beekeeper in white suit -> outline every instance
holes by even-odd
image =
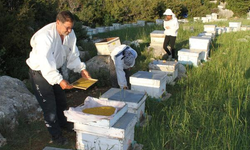
[[[133,67],[135,63],[135,59],[137,58],[137,52],[129,46],[125,45],[121,45],[117,47],[111,52],[111,57],[113,61],[115,66],[118,83],[119,87],[123,89],[128,89],[128,85],[129,83],[128,78],[129,80],[128,74],[129,68]]]
[[[164,22],[164,26],[165,32],[164,30],[165,37],[163,47],[165,51],[166,51],[169,56],[169,58],[170,60],[175,59],[175,47],[174,49],[176,38],[178,33],[179,25],[178,21],[175,15],[172,11],[171,9],[166,9],[166,11],[162,14],[165,15],[166,15]]]

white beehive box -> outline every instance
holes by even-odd
[[[163,19],[156,19],[156,24],[159,25],[163,25],[163,21],[164,23]]]
[[[105,27],[96,27],[96,28],[98,31],[98,33],[102,33],[106,32],[106,31]]]
[[[203,50],[207,51],[209,50],[210,42],[210,38],[205,37],[193,36],[189,38],[189,49],[194,50]]]
[[[212,15],[206,15],[206,18],[210,20],[212,20]]]
[[[210,40],[210,41],[215,39],[215,33],[211,33],[204,32],[200,33],[196,36],[198,37],[211,39]]]
[[[205,23],[209,22],[209,19],[206,17],[201,17],[202,22]]]
[[[167,77],[166,73],[162,72],[158,73],[152,72],[142,71],[138,71],[138,72],[134,74],[131,76],[130,77],[131,88],[132,90],[146,92],[149,96],[157,98],[161,97],[162,95],[166,90],[166,81]]]
[[[169,84],[173,82],[178,76],[178,68],[176,67],[178,63],[179,62],[171,61],[155,60],[149,64],[149,71],[152,72],[165,72],[167,74],[167,78],[166,83]]]
[[[131,113],[136,114],[137,120],[137,121],[141,121],[139,120],[142,119],[143,115],[145,112],[145,101],[147,97],[145,92],[130,90],[125,90],[117,88],[112,88],[110,89],[102,95],[101,95],[100,99],[104,99],[112,101],[120,101],[125,102],[128,106],[128,112]]]
[[[196,21],[200,21],[202,19],[199,17],[193,17],[193,21],[196,22]]]
[[[225,27],[226,33],[229,33],[233,31],[233,28],[229,27]]]
[[[85,99],[84,104],[74,108],[70,108],[69,110],[64,111],[64,115],[67,117],[67,121],[79,124],[83,124],[92,126],[103,127],[110,127],[114,125],[117,121],[118,120],[128,111],[128,107],[126,103],[122,102],[114,101],[108,101],[100,100],[89,96]],[[117,112],[112,116],[105,116],[89,114],[83,113],[82,110],[86,108],[98,107],[102,107],[100,106],[111,106],[116,108],[117,110]]]
[[[116,124],[109,128],[104,128],[98,127],[79,124],[74,124],[74,129],[76,132],[77,139],[76,144],[77,149],[80,150],[127,150],[130,146],[131,144],[134,140],[134,129],[136,122],[136,115],[131,113],[126,113],[125,115],[118,120]]]
[[[204,25],[204,30],[205,32],[214,33],[216,32],[216,25]]]
[[[138,20],[137,23],[139,26],[145,26],[145,21],[143,20]]]
[[[152,26],[156,24],[153,22],[148,22],[146,23],[148,26]]]
[[[212,15],[212,20],[217,20],[218,19],[218,15],[219,14],[215,13],[210,14]]]
[[[234,28],[240,29],[241,25],[241,22],[229,22],[229,27]]]
[[[121,28],[121,24],[119,23],[114,23],[112,24],[115,30],[117,30]]]
[[[118,46],[122,45],[121,44],[119,37],[110,37],[112,38],[107,38],[97,43],[95,43],[95,45],[97,49],[97,55],[110,55],[111,53],[114,49],[115,48]]]
[[[109,31],[111,31],[115,30],[114,26],[109,26]]]
[[[151,43],[152,44],[161,44],[163,47],[164,39],[165,39],[164,30],[154,30],[154,31],[150,33]]]
[[[94,27],[93,31],[93,35],[98,34],[98,29],[95,29]]]
[[[176,64],[177,66],[178,62],[172,61],[156,60],[152,61],[149,65],[149,69],[152,70],[158,70],[171,73],[175,71],[177,69]]]
[[[182,64],[187,64],[195,66],[198,66],[200,64],[201,60],[201,54],[202,56],[201,52],[198,52],[187,49],[182,49],[178,51],[178,62]]]
[[[216,27],[216,35],[218,35],[222,34],[226,32],[226,28],[224,27]]]

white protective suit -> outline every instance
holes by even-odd
[[[69,35],[64,37],[63,45],[59,34],[56,28],[56,22],[47,25],[35,33],[31,39],[30,42],[32,49],[30,53],[29,58],[25,61],[31,69],[37,71],[41,71],[43,76],[51,85],[58,84],[64,79],[57,69],[61,68],[63,64],[67,61],[67,68],[73,70],[77,73],[86,68],[85,63],[81,62],[79,57],[79,53],[78,49],[76,45],[76,37],[73,28]]]
[[[117,47],[111,52],[111,58],[113,61],[114,62],[117,76],[118,84],[120,87],[121,88],[127,87],[127,82],[125,73],[123,69],[127,69],[134,66],[135,62],[135,59],[133,62],[131,66],[128,66],[124,64],[124,59],[122,59],[124,55],[122,53],[125,49],[128,50],[130,50],[133,55],[134,55],[134,56],[136,60],[137,54],[137,52],[133,49],[130,47],[126,45],[121,45]]]
[[[168,21],[166,21],[164,20],[164,29],[165,29],[164,34],[170,36],[174,36],[176,37],[178,33],[179,25],[178,21],[174,13],[171,13],[172,17],[172,19]],[[171,27],[168,29],[165,28],[167,26]]]

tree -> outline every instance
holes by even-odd
[[[234,15],[239,16],[245,15],[249,10],[250,6],[250,1],[248,0],[226,0],[227,4],[226,7],[234,12]]]

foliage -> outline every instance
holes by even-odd
[[[250,1],[248,0],[236,0],[238,1],[232,0],[226,0],[227,3],[226,7],[231,10],[233,11],[235,16],[240,16],[244,15],[249,11],[250,7]]]
[[[204,5],[199,1],[201,0],[189,0],[185,1],[185,4],[184,4],[188,11],[188,15],[189,17],[206,16],[206,14],[209,14],[210,12],[209,8],[205,5]]]

